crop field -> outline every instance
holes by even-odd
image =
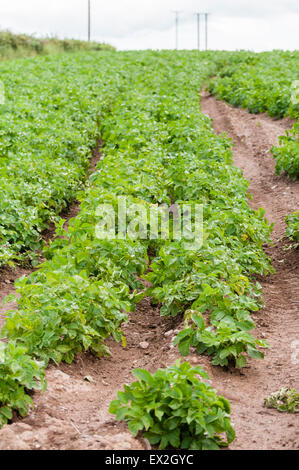
[[[5,98],[0,106],[0,257],[0,327],[0,448],[27,449],[143,449],[148,448],[206,450],[222,448],[243,449],[295,448],[298,401],[298,332],[295,327],[298,316],[298,241],[299,109],[298,52],[273,52],[258,54],[248,52],[146,51],[120,52],[104,50],[0,61],[0,76]],[[266,410],[270,395],[282,389],[290,390],[286,407]],[[163,222],[166,208],[169,216],[167,231]]]

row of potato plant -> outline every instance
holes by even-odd
[[[211,93],[233,105],[242,107],[253,113],[267,112],[270,116],[280,118],[288,116],[296,120],[293,128],[280,138],[280,145],[272,147],[272,154],[276,161],[276,174],[286,172],[288,176],[294,179],[299,179],[299,85],[298,75],[299,51],[277,51],[258,53],[242,51],[228,54],[226,64],[209,82],[208,88]]]

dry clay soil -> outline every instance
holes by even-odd
[[[273,235],[274,246],[267,246],[266,250],[272,256],[277,273],[261,279],[265,305],[261,311],[253,315],[257,325],[255,333],[259,338],[266,338],[273,348],[266,352],[265,360],[251,360],[244,370],[225,370],[211,365],[208,358],[191,353],[188,359],[194,365],[200,364],[208,371],[213,388],[230,400],[232,409],[232,419],[236,432],[236,440],[231,444],[230,449],[295,449],[299,448],[298,429],[299,415],[285,414],[263,407],[263,398],[285,386],[298,387],[298,373],[299,353],[296,358],[295,342],[299,340],[298,323],[298,250],[283,250],[289,243],[285,238],[285,215],[298,209],[299,195],[299,183],[288,180],[285,176],[276,176],[270,149],[292,124],[289,120],[274,120],[265,115],[250,115],[244,110],[234,109],[203,92],[202,99],[202,109],[212,120],[216,133],[226,132],[234,143],[234,163],[243,170],[245,178],[249,180],[253,200],[249,202],[253,208],[264,207],[269,221],[275,223]],[[159,309],[151,305],[150,299],[145,298],[130,316],[130,320],[124,329],[127,339],[127,348],[108,340],[113,357],[98,359],[86,354],[78,356],[72,365],[50,366],[47,371],[48,388],[45,394],[34,393],[34,408],[25,419],[16,417],[13,423],[4,427],[0,432],[0,449],[149,449],[148,442],[141,438],[134,439],[123,423],[118,423],[108,412],[109,404],[123,384],[132,382],[131,370],[137,367],[147,368],[153,373],[157,368],[172,365],[180,355],[171,343],[176,331],[182,327],[179,320],[160,318]],[[0,279],[0,300],[14,290],[13,283],[16,277],[27,272],[6,270],[2,272]],[[4,319],[5,309],[0,312],[0,321]]]

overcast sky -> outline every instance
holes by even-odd
[[[211,13],[209,24],[209,49],[249,49],[258,51],[273,49],[299,49],[299,0],[293,0],[103,0],[91,0],[92,12],[92,39],[111,43],[119,49],[153,49],[174,48],[175,43],[174,15],[173,10],[180,10],[179,39],[179,48],[192,49],[197,47],[195,11]],[[0,29],[9,29],[15,32],[23,32],[39,35],[52,35],[85,39],[87,35],[87,0],[0,0]]]

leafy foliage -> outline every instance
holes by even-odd
[[[98,123],[100,117],[110,105],[113,98],[113,93],[117,92],[117,85],[110,89],[110,79],[105,76],[104,63],[95,70],[94,64],[98,62],[98,53],[82,54],[69,56],[65,55],[5,62],[0,63],[0,78],[5,86],[5,104],[0,105],[0,188],[0,266],[17,261],[27,260],[34,252],[42,247],[41,232],[48,227],[49,221],[57,221],[57,214],[67,209],[68,205],[75,200],[78,189],[83,188],[91,156],[91,149],[95,148],[99,136]],[[96,98],[101,94],[103,98]]]
[[[274,408],[281,412],[295,413],[299,412],[299,393],[295,389],[291,389],[286,387],[276,392],[272,393],[269,397],[264,399],[265,406],[268,408]]]
[[[226,54],[227,61],[225,66],[220,70],[218,74],[209,81],[209,90],[219,98],[223,99],[236,106],[240,106],[247,109],[252,113],[259,113],[266,112],[273,117],[282,117],[288,115],[295,118],[298,117],[299,109],[299,104],[292,101],[292,83],[298,79],[297,71],[299,60],[299,55],[298,51],[277,51],[258,53],[243,51]]]
[[[32,405],[32,398],[28,395],[27,390],[45,390],[46,384],[42,365],[30,357],[26,348],[11,342],[7,345],[0,341],[0,427],[12,419],[13,411],[16,410],[23,416],[27,414],[29,409]]]
[[[298,77],[299,55],[298,51],[287,52],[283,51],[266,52],[259,54],[242,51],[236,53],[232,53],[227,56],[227,63],[214,78],[210,80],[208,88],[211,93],[235,106],[240,106],[252,113],[258,113],[267,112],[270,116],[281,118],[285,116],[289,116],[298,120],[299,116],[299,102],[294,86],[298,88]],[[280,137],[280,146],[272,149],[273,155],[277,162],[275,171],[280,175],[284,170],[291,178],[295,179],[299,177],[299,144],[298,121],[291,131],[287,131],[285,136]]]
[[[291,214],[286,217],[287,229],[286,233],[288,237],[295,241],[296,242],[298,242],[298,247],[299,245],[299,211],[298,211]]]
[[[203,450],[213,450],[227,446],[234,440],[235,434],[230,422],[230,406],[227,400],[217,395],[215,391],[209,385],[198,378],[209,378],[201,367],[192,368],[188,361],[182,364],[178,361],[175,365],[166,369],[160,369],[152,376],[147,370],[135,369],[132,374],[139,380],[129,385],[124,385],[124,392],[118,392],[118,399],[111,402],[109,411],[119,420],[125,420],[128,424],[129,429],[135,437],[140,431],[145,431],[144,435],[152,445],[159,445],[159,449],[170,447],[180,449]]]
[[[199,312],[193,311],[187,311],[185,315],[186,319],[185,323],[185,327],[177,336],[174,343],[178,345],[180,353],[184,356],[188,355],[191,346],[196,347],[199,354],[206,353],[214,356],[212,363],[215,365],[226,366],[231,363],[237,367],[241,368],[245,366],[247,361],[244,353],[246,353],[251,357],[257,359],[263,358],[264,354],[257,349],[258,346],[264,348],[269,346],[267,342],[255,339],[246,329],[251,329],[252,325],[251,321],[245,319],[240,322],[241,328],[236,327],[233,322],[221,321],[214,329],[212,326],[206,327],[203,316]]]
[[[297,122],[290,131],[287,131],[285,136],[281,136],[279,140],[281,145],[278,147],[273,147],[272,150],[273,155],[276,160],[276,173],[280,174],[286,171],[289,176],[294,179],[299,179],[299,122]]]

